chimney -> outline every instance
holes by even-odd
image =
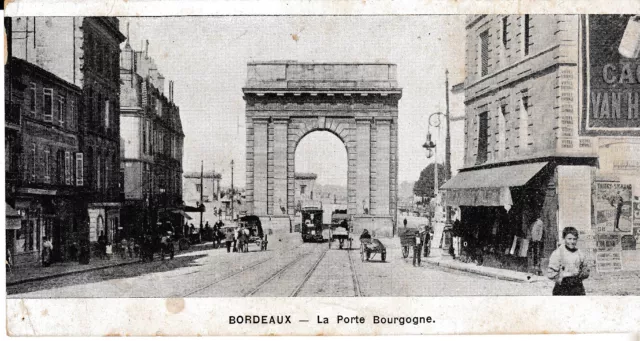
[[[156,86],[158,89],[160,93],[164,94],[164,83],[165,79],[164,76],[158,73],[157,80],[157,82]]]

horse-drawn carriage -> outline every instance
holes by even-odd
[[[337,240],[339,244],[339,248],[342,249],[347,243],[349,251],[352,247],[352,243],[353,239],[350,235],[352,228],[349,223],[351,219],[349,215],[347,215],[346,210],[335,210],[332,214],[332,220],[331,233],[329,241],[329,246],[331,249],[333,240]]]
[[[240,248],[241,252],[249,252],[249,244],[255,244],[260,251],[266,251],[268,242],[267,234],[264,233],[260,219],[256,216],[252,215],[250,216],[245,216],[240,218],[238,223],[242,233],[244,233],[245,228],[249,231],[249,235],[242,236],[242,247]]]
[[[419,238],[419,230],[416,228],[400,228],[398,232],[400,239],[401,246],[403,258],[408,258],[410,252],[416,245],[417,238]]]

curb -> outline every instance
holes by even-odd
[[[139,259],[137,259],[132,261],[113,264],[100,266],[91,268],[81,269],[64,272],[43,276],[27,278],[19,280],[11,281],[12,282],[7,281],[6,284],[7,287],[26,283],[33,282],[50,279],[81,273],[97,270],[100,270],[108,268],[134,264],[143,262]],[[177,253],[181,253],[195,251],[199,251],[211,249],[211,244],[201,243],[203,244],[199,244],[191,245],[188,250],[183,250]]]
[[[10,281],[5,282],[7,287],[26,283],[39,281],[49,279],[61,277],[68,275],[76,274],[81,273],[115,267],[139,263],[142,261],[140,260],[134,260],[136,261],[118,263],[116,264],[107,265],[91,268],[81,269],[64,272],[43,276],[37,277],[33,277],[14,281],[8,282]]]
[[[455,270],[472,273],[486,277],[515,282],[530,283],[541,282],[540,276],[532,275],[531,274],[513,275],[497,274],[481,269],[476,269],[468,267],[455,265],[448,262],[442,262],[437,260],[433,260],[425,259],[425,262],[436,266],[443,267]]]

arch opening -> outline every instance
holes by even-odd
[[[295,148],[294,157],[295,190],[294,201],[297,213],[302,206],[309,205],[317,205],[321,203],[324,210],[323,223],[331,224],[331,213],[335,210],[347,210],[348,202],[348,156],[347,149],[343,141],[332,132],[324,130],[317,130],[309,133],[302,137]]]

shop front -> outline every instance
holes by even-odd
[[[455,248],[459,248],[457,259],[466,262],[475,262],[482,265],[538,274],[548,264],[548,258],[557,245],[557,200],[554,174],[555,162],[540,162],[524,163],[488,168],[462,171],[443,186],[445,205],[460,208],[460,220],[454,223]],[[537,219],[542,222],[536,224]]]

